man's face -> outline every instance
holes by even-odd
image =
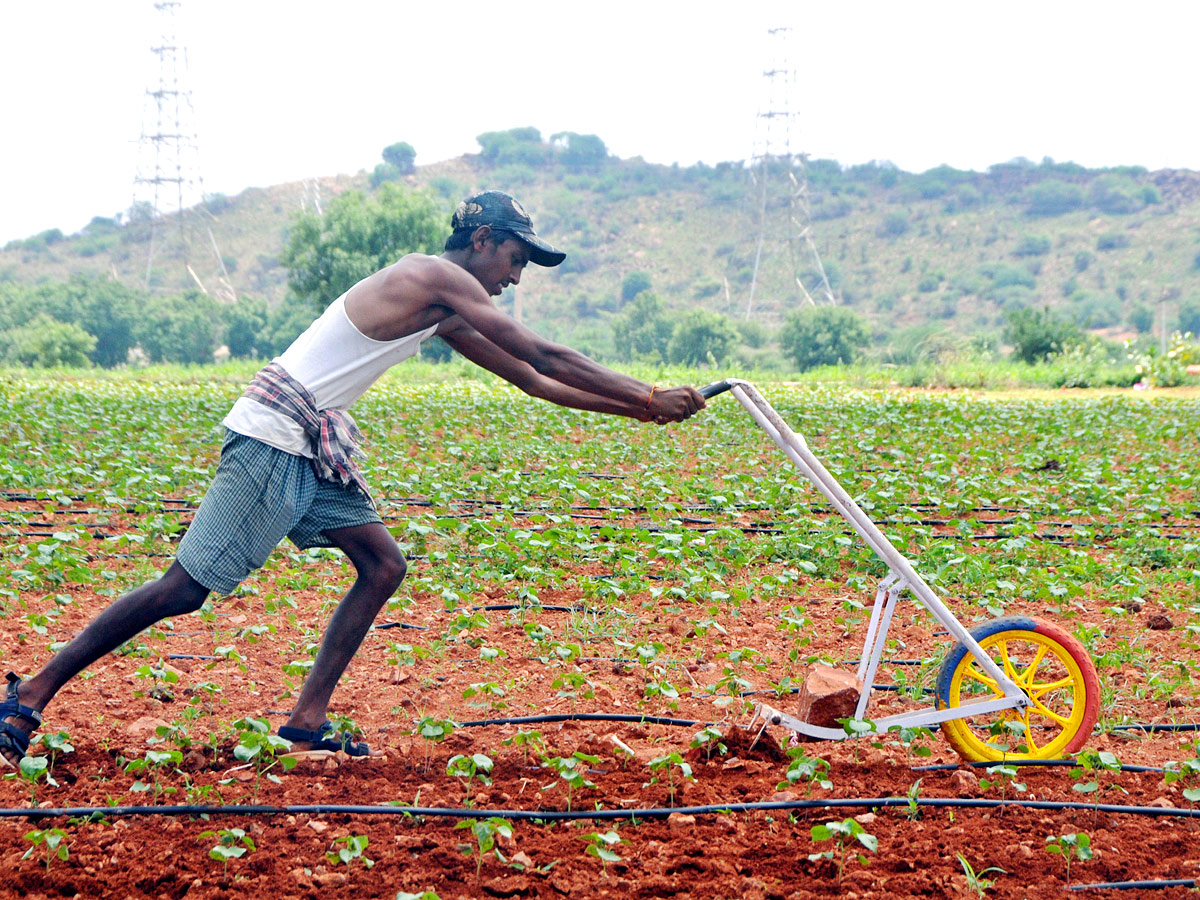
[[[511,284],[518,284],[524,269],[529,261],[529,248],[518,239],[510,238],[499,244],[486,241],[474,273],[484,288],[493,296],[499,296],[505,287]]]

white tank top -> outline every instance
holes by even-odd
[[[420,343],[435,332],[436,325],[391,341],[378,341],[363,335],[347,316],[344,293],[275,360],[312,394],[318,411],[331,408],[347,409],[390,367],[416,354]],[[223,421],[225,427],[295,455],[314,457],[311,442],[301,426],[286,416],[246,397],[240,397]]]

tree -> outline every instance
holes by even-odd
[[[410,143],[401,141],[385,147],[382,152],[382,157],[386,163],[395,167],[402,174],[409,174],[413,172],[416,152]]]
[[[1082,333],[1076,324],[1060,317],[1047,308],[1040,310],[1025,308],[1006,313],[1007,323],[1003,332],[1003,339],[1014,346],[1013,355],[1030,364],[1042,362],[1051,357],[1082,341]]]
[[[266,331],[269,318],[269,313],[266,303],[260,299],[244,297],[237,302],[220,308],[220,317],[225,329],[225,342],[233,358],[259,358],[269,355]]]
[[[599,165],[607,159],[608,152],[605,143],[595,134],[584,135],[571,132],[560,132],[551,136],[550,143],[556,150],[562,162],[568,166],[580,168]]]
[[[515,164],[530,166],[540,165],[546,162],[551,151],[550,147],[542,141],[540,131],[533,127],[522,127],[505,131],[485,132],[475,138],[482,148],[481,158],[494,165]]]
[[[97,339],[89,355],[92,362],[100,366],[111,367],[125,363],[129,350],[134,344],[134,330],[147,299],[146,292],[125,286],[107,276],[74,275],[69,282],[43,288],[40,293],[40,301],[43,309],[61,321],[74,322]]]
[[[857,313],[844,307],[821,306],[789,311],[780,334],[780,344],[783,351],[801,371],[824,365],[850,364],[869,340],[869,333],[866,325]]]
[[[626,275],[622,282],[621,291],[622,302],[627,302],[634,299],[641,293],[650,289],[652,285],[651,276],[643,270],[636,270]]]
[[[52,367],[63,366],[80,367],[89,365],[89,355],[95,348],[97,339],[77,324],[60,321],[42,311],[24,325],[0,332],[0,360],[12,364],[40,367]]]
[[[1039,216],[1056,216],[1077,209],[1083,205],[1084,197],[1083,189],[1079,185],[1054,179],[1048,179],[1028,187],[1024,193],[1029,214]]]
[[[148,302],[144,313],[135,330],[135,334],[141,347],[153,362],[196,363],[212,362],[214,351],[219,343],[220,327],[220,307],[210,296],[193,290],[180,295],[154,297]]]
[[[1178,313],[1179,317],[1179,327],[1182,332],[1200,336],[1200,298],[1190,296],[1180,301]]]
[[[697,308],[686,311],[676,320],[668,346],[668,358],[670,362],[691,366],[722,363],[730,351],[738,342],[738,332],[727,316],[713,311]]]
[[[369,197],[358,191],[347,191],[330,202],[324,215],[302,214],[294,222],[281,260],[289,271],[288,284],[297,296],[321,310],[356,282],[411,252],[434,253],[441,251],[445,236],[444,217],[429,196],[390,183],[383,185],[376,195]]]
[[[661,298],[649,291],[643,291],[635,297],[632,303],[612,320],[612,328],[616,355],[623,361],[645,359],[660,363],[667,360],[667,349],[673,332],[673,323],[666,313]]]

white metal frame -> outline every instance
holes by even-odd
[[[903,556],[810,450],[803,438],[792,430],[752,384],[743,380],[730,378],[725,383],[759,425],[889,567],[888,575],[879,582],[856,676],[862,687],[854,718],[864,725],[874,680],[886,643],[886,636],[899,598],[906,590],[940,622],[955,640],[966,646],[984,672],[995,681],[1004,696],[964,703],[952,708],[922,710],[892,715],[873,721],[873,729],[862,733],[883,733],[893,728],[938,725],[946,721],[1011,709],[1022,709],[1030,703],[1026,695],[982,648]],[[840,740],[852,735],[845,729],[814,726],[766,704],[757,703],[753,722],[781,725],[806,736],[826,740]]]

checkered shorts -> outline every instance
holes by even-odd
[[[227,430],[217,471],[197,513],[179,545],[177,561],[199,584],[221,594],[230,593],[252,572],[263,565],[274,548],[287,536],[299,547],[335,546],[325,532],[381,521],[368,496],[353,484],[346,486],[317,478],[310,459],[279,450],[251,437]]]

